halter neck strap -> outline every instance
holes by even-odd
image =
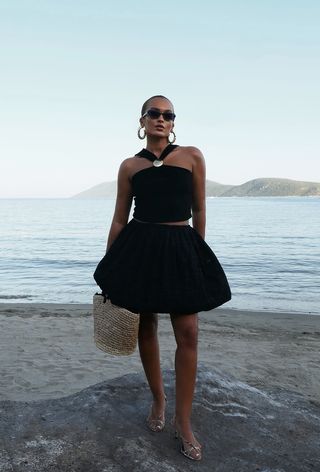
[[[166,146],[159,157],[158,157],[150,151],[144,148],[138,153],[134,155],[136,156],[142,157],[146,158],[152,162],[155,160],[162,160],[170,153],[176,148],[178,147],[178,145],[168,144],[168,146]]]

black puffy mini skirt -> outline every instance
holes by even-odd
[[[210,247],[195,229],[189,225],[170,225],[158,223],[140,222],[133,218],[127,224],[121,231],[95,269],[93,276],[97,284],[110,299],[112,303],[136,313],[157,313],[190,314],[215,308],[225,303],[231,299],[231,292],[227,278],[217,258]]]

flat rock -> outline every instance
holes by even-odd
[[[168,401],[166,429],[161,433],[154,433],[148,430],[145,424],[145,418],[150,408],[151,396],[143,374],[129,374],[91,386],[73,395],[49,400],[0,402],[0,472],[54,472],[116,472],[129,471],[136,472],[165,471],[170,472],[196,470],[215,472],[316,472],[320,470],[320,405],[306,400],[299,394],[279,389],[260,390],[201,363],[198,368],[197,382],[193,410],[193,423],[196,436],[203,445],[203,460],[199,463],[191,461],[179,453],[179,446],[169,422],[174,412],[174,371],[166,370],[163,374]]]

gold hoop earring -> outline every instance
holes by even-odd
[[[138,132],[137,132],[139,139],[143,140],[146,136],[146,132],[144,128],[140,126],[138,129]],[[144,130],[144,132],[143,137],[140,132],[142,131],[140,130]]]
[[[170,144],[173,144],[176,140],[176,135],[173,130],[169,133],[168,140]],[[173,136],[173,139],[171,140],[170,141],[169,137],[172,132]]]

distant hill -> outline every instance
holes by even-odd
[[[260,178],[251,180],[241,185],[233,186],[220,195],[225,197],[230,196],[312,196],[320,195],[320,183],[300,181],[280,178]]]
[[[240,197],[253,196],[251,197],[266,196],[320,196],[320,183],[312,182],[298,181],[280,178],[258,178],[239,185],[225,185],[210,180],[206,180],[206,196],[211,197],[231,197],[235,196]],[[71,197],[79,199],[95,199],[116,198],[117,182],[115,181],[101,183],[77,194]]]
[[[117,181],[111,181],[109,182],[104,182],[92,187],[73,196],[70,198],[89,199],[91,198],[96,199],[103,198],[101,199],[108,198],[114,198],[116,197],[117,185]]]
[[[206,180],[206,195],[209,196],[213,197],[220,196],[234,187],[233,185],[227,185],[218,183],[210,180]]]

